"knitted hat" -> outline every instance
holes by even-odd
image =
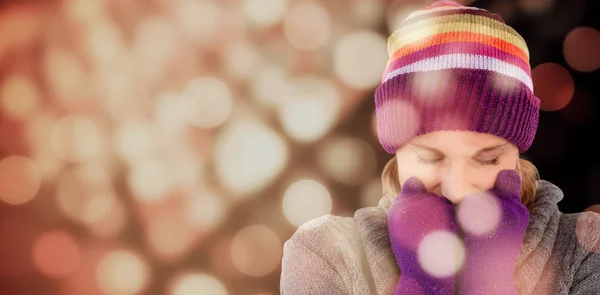
[[[378,138],[384,149],[391,154],[416,136],[436,131],[449,130],[471,131],[491,134],[504,138],[518,147],[522,153],[531,146],[538,124],[540,100],[534,95],[527,46],[523,38],[497,15],[482,9],[464,6],[450,1],[441,1],[411,13],[388,39],[388,53],[390,57],[383,75],[382,84],[375,90],[375,98]]]

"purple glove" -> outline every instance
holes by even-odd
[[[402,190],[392,203],[388,211],[388,224],[392,249],[401,273],[394,295],[409,294],[413,295],[426,294],[454,294],[456,276],[464,260],[464,249],[458,237],[458,225],[455,218],[455,206],[445,198],[427,192],[423,184],[415,178],[410,178],[402,185]]]
[[[466,261],[458,282],[458,287],[461,295],[490,294],[498,294],[507,295],[518,294],[514,279],[515,265],[529,221],[529,212],[520,200],[521,179],[515,170],[502,170],[498,175],[494,188],[484,193],[466,197],[457,207],[457,218],[463,232],[466,251]]]

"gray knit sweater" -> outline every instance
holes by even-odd
[[[353,218],[326,215],[308,222],[299,228],[295,234],[285,243],[280,286],[281,293],[286,295],[301,294],[329,295],[338,294],[393,294],[400,273],[391,249],[387,224],[387,211],[393,199],[384,196],[377,207],[368,207],[357,210]],[[564,196],[559,188],[547,181],[541,181],[533,204],[530,210],[530,221],[518,259],[515,275],[516,284],[521,294],[600,294],[600,214],[589,212],[574,214],[562,214],[556,205]]]

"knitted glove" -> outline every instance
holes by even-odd
[[[409,294],[413,295],[426,294],[454,294],[456,274],[464,261],[464,250],[458,239],[458,225],[455,219],[455,206],[445,198],[427,192],[423,184],[415,178],[410,178],[402,185],[402,190],[392,203],[388,211],[388,224],[392,249],[401,273],[394,295]]]
[[[521,179],[515,170],[503,170],[498,175],[494,188],[484,193],[466,197],[457,207],[457,217],[463,232],[466,251],[466,261],[457,283],[461,295],[467,295],[484,294],[488,295],[493,294],[511,295],[518,293],[514,280],[515,265],[529,221],[529,212],[520,200]]]

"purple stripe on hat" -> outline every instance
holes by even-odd
[[[467,69],[442,70],[450,77],[445,89],[441,89],[442,97],[434,101],[427,97],[422,97],[423,93],[418,90],[414,82],[417,73],[404,74],[393,78],[378,87],[375,92],[378,138],[384,149],[389,153],[393,153],[416,136],[436,131],[449,130],[461,130],[492,134],[506,139],[517,146],[522,153],[532,144],[537,129],[539,112],[539,100],[524,87],[514,87],[506,88],[501,85],[518,85],[513,77],[503,76],[499,79],[506,79],[505,83],[498,83],[498,76],[491,71]]]
[[[427,47],[397,59],[387,66],[383,76],[384,78],[391,72],[406,65],[428,58],[440,55],[457,53],[482,55],[495,58],[515,65],[524,70],[530,77],[531,73],[530,65],[518,57],[510,53],[493,46],[475,42],[450,42]]]
[[[504,24],[505,23],[501,17],[497,14],[491,13],[488,11],[480,9],[472,9],[456,8],[458,9],[443,10],[439,11],[435,11],[414,17],[403,21],[400,27],[403,27],[415,23],[424,19],[429,19],[440,16],[454,15],[461,14],[465,15],[466,14],[470,15],[483,16],[491,18],[495,20]]]

